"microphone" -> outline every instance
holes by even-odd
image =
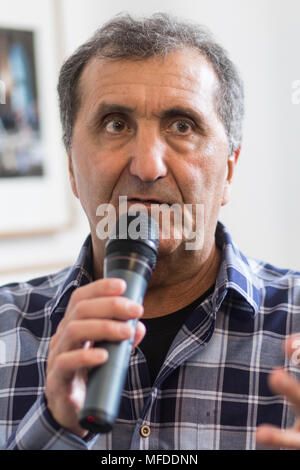
[[[104,264],[104,278],[111,277],[125,279],[127,286],[122,296],[131,299],[142,305],[147,287],[156,263],[159,243],[159,228],[156,221],[143,212],[139,212],[134,216],[127,213],[121,215],[118,220],[110,238],[106,244]],[[106,433],[111,431],[118,415],[121,397],[128,369],[134,336],[134,333],[131,339],[120,342],[110,342],[106,341],[96,342],[94,346],[107,349],[109,356],[107,361],[103,364],[90,370],[88,375],[85,402],[79,417],[80,426],[92,432]],[[126,321],[135,329],[138,319]],[[140,231],[135,230],[139,225]]]

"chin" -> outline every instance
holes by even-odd
[[[160,237],[158,252],[158,257],[162,257],[170,255],[174,253],[180,249],[181,249],[182,252],[184,249],[184,243],[182,240],[174,239],[163,239]]]

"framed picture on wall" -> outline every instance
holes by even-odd
[[[57,3],[52,0],[27,0],[23,2],[16,0],[5,1],[0,0],[1,13],[0,20],[0,81],[1,85],[0,120],[0,238],[48,233],[64,229],[72,224],[72,212],[70,202],[70,193],[67,175],[67,159],[62,145],[56,88],[60,64],[58,19],[57,14]]]
[[[11,29],[0,28],[0,78],[2,82],[4,91],[0,113],[0,180],[7,178],[25,178],[33,176],[44,177],[44,152],[40,129],[39,103],[36,83],[37,75],[34,42],[34,32]]]

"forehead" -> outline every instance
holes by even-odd
[[[206,58],[197,51],[189,49],[170,52],[166,57],[155,57],[144,60],[115,60],[94,58],[86,65],[80,78],[78,90],[82,109],[86,105],[91,109],[102,101],[108,102],[117,100],[123,104],[136,105],[143,99],[153,106],[162,106],[169,101],[174,105],[174,100],[178,100],[178,104],[192,103],[196,106],[214,108],[215,95],[219,85],[218,79],[212,65]]]

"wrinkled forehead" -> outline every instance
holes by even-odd
[[[142,87],[150,89],[162,89],[164,93],[177,91],[181,96],[185,95],[193,99],[198,96],[209,98],[214,101],[219,86],[219,82],[212,64],[200,52],[190,49],[186,49],[169,52],[165,57],[159,56],[144,59],[124,59],[120,60],[114,59],[92,58],[85,67],[80,77],[77,94],[80,99],[81,106],[88,101],[90,102],[103,96],[116,93],[132,96]]]

